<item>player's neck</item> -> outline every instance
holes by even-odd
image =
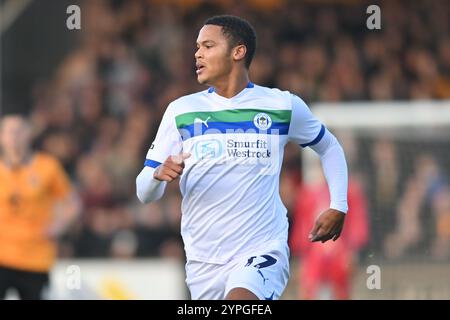
[[[235,96],[240,92],[246,88],[249,82],[248,73],[246,69],[242,70],[242,69],[235,73],[231,73],[227,78],[220,81],[214,85],[214,91],[219,95],[229,99]]]
[[[2,155],[3,162],[9,167],[13,168],[18,167],[28,162],[31,158],[31,154],[32,153],[27,150],[13,150],[13,151],[6,153],[5,151]]]

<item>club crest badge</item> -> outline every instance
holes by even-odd
[[[253,120],[254,124],[258,129],[263,130],[267,130],[271,127],[272,123],[272,120],[268,114],[264,113],[258,113],[254,118]]]

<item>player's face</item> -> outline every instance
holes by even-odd
[[[229,44],[227,38],[223,35],[221,26],[211,25],[204,25],[200,31],[197,40],[197,50],[195,54],[197,79],[200,84],[214,85],[216,81],[225,77],[231,72],[232,63],[233,61]]]
[[[16,116],[7,116],[2,120],[0,128],[0,144],[2,148],[6,153],[10,152],[14,150],[22,150],[28,148],[30,143],[30,130],[27,125],[25,121],[21,118]]]

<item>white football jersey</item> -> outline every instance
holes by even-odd
[[[230,99],[218,95],[213,88],[177,99],[169,105],[164,115],[155,139],[147,153],[145,165],[155,168],[166,160],[168,156],[186,152],[192,155],[185,160],[185,169],[180,178],[180,189],[183,197],[181,231],[188,260],[222,264],[262,246],[266,243],[279,241],[286,243],[288,235],[288,226],[287,211],[282,202],[279,193],[279,177],[285,144],[290,140],[304,147],[318,143],[325,132],[325,127],[313,116],[305,103],[298,97],[289,92],[263,87],[249,83],[248,87]]]

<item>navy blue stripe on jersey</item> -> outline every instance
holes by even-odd
[[[155,168],[162,164],[161,163],[153,160],[147,159],[146,159],[144,163],[144,166],[146,166],[154,168]]]
[[[210,134],[217,134],[236,133],[240,134],[247,133],[268,134],[275,135],[287,135],[289,130],[290,123],[286,122],[273,122],[268,130],[262,130],[256,127],[253,121],[246,121],[242,122],[208,122],[208,126],[202,123],[197,123],[182,127],[178,129],[183,140],[184,141],[195,136]]]
[[[310,142],[305,144],[301,144],[301,147],[306,147],[311,146],[316,144],[321,140],[325,133],[325,127],[322,123],[320,131],[318,135],[314,140]]]

